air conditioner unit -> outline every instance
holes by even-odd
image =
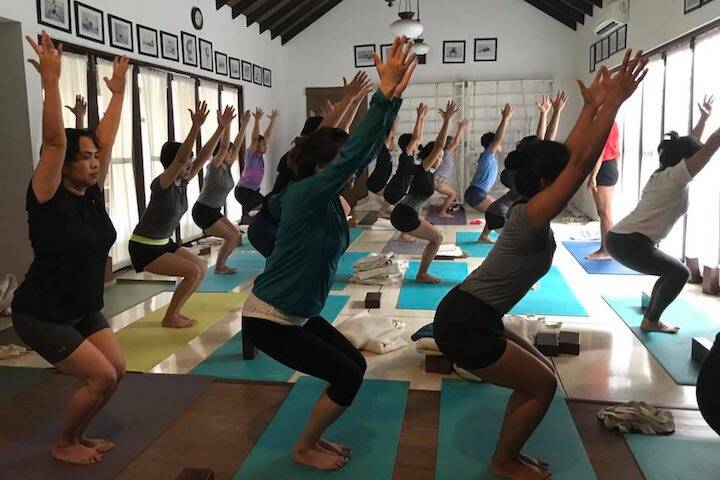
[[[629,17],[629,0],[617,0],[601,10],[600,15],[600,21],[594,31],[597,36],[602,36],[616,28],[628,23]]]

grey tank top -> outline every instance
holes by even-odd
[[[220,208],[224,206],[227,197],[229,193],[234,187],[234,181],[230,168],[224,164],[216,167],[212,162],[207,168],[203,180],[203,187],[196,202],[211,208]]]
[[[539,229],[533,227],[527,216],[527,204],[522,203],[513,207],[499,239],[484,262],[460,285],[460,289],[486,303],[499,313],[506,314],[523,298],[536,282],[544,276],[550,269],[556,246],[553,233],[549,225]]]
[[[180,220],[188,209],[187,189],[188,181],[183,179],[179,184],[173,183],[166,189],[162,189],[159,178],[155,178],[151,184],[151,198],[133,233],[151,239],[161,239],[170,238],[179,224]]]

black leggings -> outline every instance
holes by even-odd
[[[243,334],[248,336],[257,348],[279,362],[295,370],[327,381],[330,385],[327,391],[328,397],[336,404],[347,407],[351,405],[361,385],[367,365],[363,356],[348,340],[323,318],[318,316],[310,318],[303,326],[286,326],[267,320],[243,316]]]
[[[702,365],[697,382],[696,395],[699,407],[703,416],[713,430],[720,436],[720,334],[718,334],[713,347]]]
[[[249,212],[262,204],[265,198],[259,191],[254,190],[241,186],[237,186],[234,191],[236,199],[243,207],[243,216],[247,216]]]

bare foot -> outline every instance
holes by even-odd
[[[391,215],[389,211],[383,210],[379,210],[378,213],[378,217],[386,219],[390,219]]]
[[[331,442],[321,438],[318,444],[319,447],[332,453],[339,455],[343,457],[350,457],[352,452],[350,448],[344,445]]]
[[[214,270],[216,274],[226,275],[233,274],[237,272],[237,270],[238,269],[225,266],[215,266]]]
[[[197,321],[181,313],[179,313],[178,316],[183,319],[191,323],[191,326],[193,326],[197,325]]]
[[[495,239],[494,241],[489,235],[482,235],[478,238],[478,242],[481,243],[495,243]]]
[[[406,233],[401,233],[401,235],[399,237],[399,241],[401,241],[407,243],[412,243],[417,241],[417,239],[411,236]]]
[[[519,457],[513,460],[505,462],[499,462],[494,459],[491,461],[490,468],[491,473],[498,477],[509,480],[545,480],[550,478],[549,473],[541,470],[539,468],[524,462]]]
[[[338,470],[346,465],[347,459],[336,454],[325,451],[316,446],[316,447],[309,449],[301,449],[294,446],[292,453],[292,457],[295,462],[314,468],[321,470],[331,471]]]
[[[519,456],[522,461],[538,468],[541,470],[550,471],[548,463],[543,461],[526,455],[521,452]]]
[[[180,315],[166,315],[162,322],[162,327],[173,328],[188,328],[194,326],[195,323],[194,320],[188,318]]]
[[[645,332],[655,332],[671,334],[675,334],[679,331],[679,327],[673,326],[665,323],[661,321],[653,322],[645,318],[641,321],[641,329]]]
[[[62,445],[55,445],[51,451],[53,458],[68,463],[82,465],[93,464],[98,462],[102,459],[102,455],[97,449],[83,445],[80,443],[73,443],[73,444],[61,446]]]
[[[421,274],[419,273],[416,277],[416,282],[421,283],[434,283],[432,284],[441,283],[442,279],[438,277],[425,273],[426,274]]]
[[[96,449],[99,453],[104,453],[113,449],[115,446],[114,442],[108,439],[98,439],[82,438],[78,441],[84,446]]]
[[[588,260],[610,260],[613,258],[607,254],[603,249],[601,249],[597,251],[584,257]]]

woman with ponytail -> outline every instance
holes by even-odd
[[[383,194],[385,202],[390,205],[395,205],[402,200],[407,193],[412,181],[415,161],[414,156],[417,150],[423,135],[425,120],[430,108],[422,103],[417,107],[417,115],[413,133],[400,135],[398,139],[398,146],[400,149],[400,155],[398,161],[398,166],[396,172],[390,180],[384,190]],[[401,239],[408,241],[413,241],[408,237],[401,234]]]

